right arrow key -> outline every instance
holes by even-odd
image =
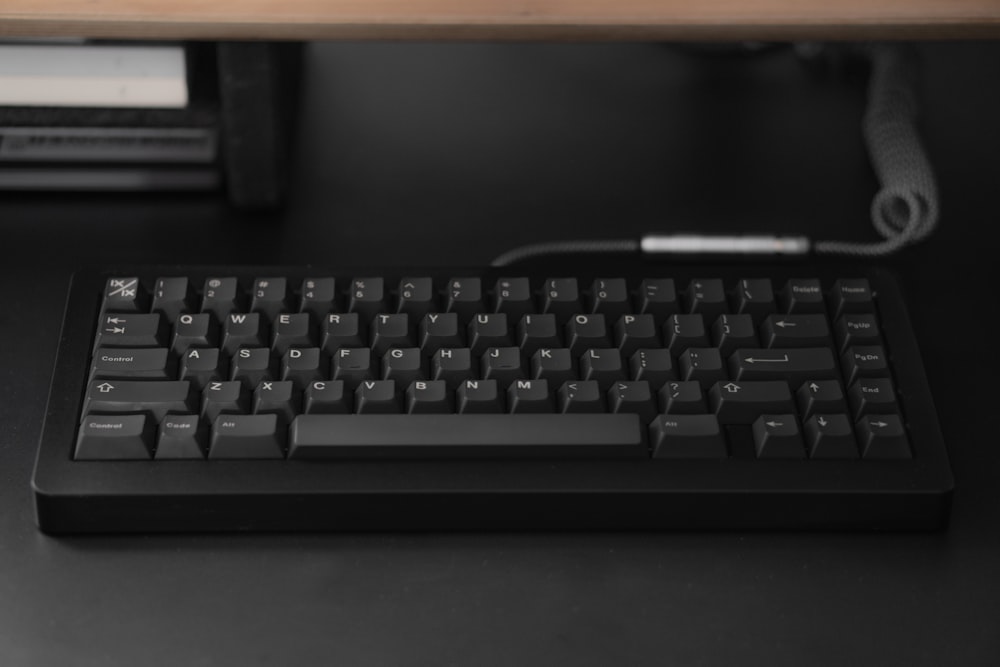
[[[904,426],[900,417],[894,414],[884,414],[882,415],[871,415],[864,417],[857,422],[857,431],[862,453],[862,459],[908,459],[912,456]]]

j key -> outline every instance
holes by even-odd
[[[516,342],[526,356],[531,356],[538,350],[542,348],[562,348],[562,342],[555,316],[551,314],[528,314],[521,318],[517,328],[516,337]]]
[[[134,379],[173,379],[173,363],[166,348],[99,348],[94,354],[91,372],[91,379],[107,379],[111,378]]]
[[[230,313],[225,318],[223,322],[222,347],[226,353],[232,355],[241,347],[267,347],[269,341],[267,337],[264,324],[259,313]]]
[[[835,282],[830,293],[830,309],[834,320],[838,319],[843,315],[849,313],[869,313],[874,311],[874,301],[870,285],[866,279],[840,279]]]
[[[674,415],[685,414],[705,414],[706,408],[703,393],[699,383],[691,381],[672,381],[667,383],[657,392],[662,413]]]
[[[74,458],[78,460],[121,460],[150,459],[153,449],[153,441],[155,433],[155,422],[145,414],[131,415],[85,415],[81,423],[75,447]]]
[[[147,314],[139,314],[103,313],[100,318],[95,347],[161,347],[166,345],[168,329],[165,319],[159,313]]]
[[[441,348],[431,358],[430,375],[432,379],[444,381],[450,389],[454,389],[467,380],[476,379],[478,376],[472,362],[471,351],[467,348]]]
[[[463,347],[465,343],[457,313],[427,313],[421,320],[419,327],[418,340],[422,353],[427,356],[433,355],[438,349],[445,348]]]
[[[108,312],[120,312],[124,313],[135,312],[143,312],[148,310],[149,298],[137,277],[124,277],[122,278],[111,278],[107,281],[104,292],[103,311]]]
[[[851,423],[845,414],[817,414],[810,417],[805,421],[804,428],[805,439],[810,458],[819,459],[856,459],[859,455]]]
[[[358,313],[332,313],[324,316],[321,335],[321,345],[324,351],[330,354],[334,354],[341,348],[358,348],[365,347],[367,343],[365,332],[362,328],[361,319]]]
[[[428,277],[412,277],[400,279],[396,313],[405,313],[413,315],[417,318],[426,314],[437,310],[432,279]]]
[[[497,280],[494,289],[494,311],[505,313],[512,322],[520,320],[521,317],[534,311],[534,307],[529,279],[524,277],[502,277]]]
[[[386,352],[382,359],[382,366],[381,379],[395,381],[399,387],[406,387],[413,381],[425,379],[424,361],[419,348],[392,348]]]
[[[230,367],[230,379],[244,383],[249,388],[255,387],[261,381],[274,379],[271,357],[268,348],[240,348],[232,357]]]
[[[774,414],[791,413],[795,408],[788,385],[782,381],[740,381],[716,382],[709,392],[710,410],[718,416],[720,422],[727,425],[736,424],[752,424],[761,413]]]
[[[848,397],[851,408],[851,414],[856,420],[865,415],[884,414],[894,414],[899,412],[899,407],[896,400],[896,394],[891,380],[887,378],[861,378],[852,384],[848,392]]]
[[[407,387],[405,398],[405,411],[409,414],[448,414],[453,412],[451,401],[451,392],[444,381],[414,381]]]
[[[329,380],[331,381],[316,381],[311,383],[306,387],[303,397],[303,409],[306,414],[348,414],[352,412],[351,394],[346,391],[343,381]]]
[[[249,412],[250,404],[249,393],[241,382],[231,381],[224,382],[210,382],[202,392],[202,397],[200,409],[201,415],[211,424],[220,414],[244,414]]]
[[[576,357],[591,348],[606,348],[610,346],[604,315],[598,314],[587,315],[583,314],[576,314],[569,319],[565,327],[566,345]]]
[[[888,363],[884,350],[881,346],[852,346],[846,350],[842,356],[842,362],[846,383],[851,384],[859,378],[887,377],[889,373]]]
[[[363,321],[370,321],[377,314],[386,312],[384,280],[380,277],[362,277],[351,280],[348,287],[348,310],[353,313],[358,313]]]
[[[647,424],[655,418],[658,412],[656,401],[648,383],[644,381],[625,381],[616,383],[607,391],[607,399],[609,410],[614,413],[631,413],[639,415],[641,423]]]
[[[210,382],[226,380],[228,367],[226,359],[217,348],[191,348],[182,355],[180,361],[179,380],[189,380],[198,391],[204,389]]]
[[[172,351],[176,354],[182,354],[192,347],[198,348],[213,347],[218,346],[218,326],[210,313],[189,314],[185,313],[178,316],[174,326],[174,331],[171,346]]]
[[[862,459],[906,459],[912,456],[902,421],[898,415],[870,415],[859,420],[856,427],[862,453]]]
[[[155,456],[156,460],[171,459],[204,459],[206,452],[206,429],[197,415],[169,415],[159,424]]]
[[[832,341],[825,314],[806,314],[804,315],[771,315],[766,317],[761,326],[761,340],[765,348],[800,347],[818,347],[831,346]]]
[[[636,307],[636,312],[643,314],[651,314],[659,327],[667,318],[679,312],[678,299],[673,279],[644,279],[635,293]]]
[[[151,414],[157,422],[170,412],[190,412],[193,406],[190,393],[190,383],[186,381],[146,381],[94,380],[89,383],[82,413],[118,413],[145,412]]]
[[[728,303],[723,283],[721,279],[695,279],[689,285],[685,297],[686,308],[688,313],[695,313],[704,316],[706,320],[713,321],[719,316],[729,311]]]
[[[459,277],[449,279],[445,292],[445,311],[458,313],[464,319],[476,313],[485,312],[481,279],[472,277]]]
[[[269,277],[267,278],[258,278],[254,281],[251,292],[250,311],[261,313],[267,320],[273,322],[279,313],[290,311],[290,303],[289,292],[286,277]]]
[[[277,415],[271,414],[259,415],[219,415],[213,423],[208,459],[284,459],[284,445],[286,428],[280,424]]]
[[[547,278],[543,284],[541,292],[541,312],[554,314],[560,322],[566,321],[571,315],[581,312],[580,297],[577,280],[573,278]]]
[[[838,345],[838,349],[842,352],[852,345],[879,345],[882,341],[877,319],[874,314],[846,314],[837,320],[835,327],[835,334]]]
[[[372,322],[371,329],[371,347],[375,355],[381,357],[392,347],[404,347],[408,348],[414,346],[410,334],[409,315],[403,314],[382,314],[376,315]]]
[[[741,381],[762,380],[783,380],[793,387],[799,386],[805,381],[815,379],[836,379],[838,375],[837,363],[830,348],[774,348],[772,349],[739,349],[729,359],[730,378]]]
[[[274,318],[271,336],[271,348],[275,355],[282,355],[292,347],[309,347],[314,345],[311,333],[310,317],[308,313],[298,313],[294,314],[282,313]]]
[[[373,359],[371,350],[367,348],[340,348],[332,358],[331,365],[331,379],[343,381],[349,390],[353,390],[363,381],[376,379],[378,374],[378,359]]]
[[[673,355],[678,355],[689,347],[709,347],[704,321],[700,314],[676,314],[666,320],[663,326],[664,342]]]
[[[614,345],[618,347],[624,357],[629,357],[638,350],[644,348],[660,348],[660,343],[657,326],[652,315],[647,314],[633,315],[627,314],[620,317],[614,327]]]
[[[609,322],[614,322],[624,314],[632,312],[626,281],[622,278],[612,278],[608,279],[596,279],[591,286],[587,301],[588,312],[603,314]]]
[[[468,326],[468,345],[473,355],[478,356],[484,354],[489,347],[502,347],[511,345],[507,317],[504,313],[477,313]]]
[[[480,367],[481,377],[486,380],[496,380],[502,387],[506,387],[515,380],[527,378],[523,367],[519,348],[514,347],[488,348],[485,354],[481,356]]]
[[[796,392],[796,396],[799,412],[804,418],[820,413],[827,414],[837,414],[846,412],[846,402],[842,386],[838,380],[812,380],[803,383]]]
[[[806,454],[802,437],[796,418],[791,414],[765,414],[758,417],[753,424],[752,430],[757,457],[761,459],[804,459]]]
[[[201,312],[213,314],[216,321],[221,323],[231,312],[244,312],[244,306],[245,302],[239,288],[238,281],[235,277],[210,277],[204,282]]]
[[[654,349],[639,349],[630,357],[629,366],[631,379],[645,381],[655,390],[659,390],[666,382],[677,379],[671,356],[668,350],[660,348]]]
[[[456,391],[457,410],[460,414],[481,413],[505,413],[503,397],[495,380],[467,380],[460,385]]]
[[[579,358],[580,379],[597,381],[603,391],[607,391],[614,382],[627,379],[620,354],[617,349],[610,348],[588,350]]]
[[[546,379],[551,386],[560,386],[563,382],[577,379],[573,358],[569,350],[565,348],[541,348],[532,355],[531,360],[530,377],[537,379]]]
[[[552,398],[549,391],[549,383],[545,380],[518,380],[510,384],[507,394],[507,404],[509,412],[513,414],[538,413],[549,413],[553,412]]]
[[[252,413],[257,414],[273,414],[278,415],[280,421],[287,425],[299,412],[300,404],[299,397],[292,383],[288,381],[263,381],[255,388],[252,403]]]
[[[281,365],[279,373],[280,380],[291,381],[297,390],[301,390],[314,381],[322,380],[324,376],[323,371],[324,366],[321,353],[319,348],[294,348],[285,352],[281,359]]]
[[[305,278],[301,284],[300,312],[311,313],[316,321],[322,321],[326,314],[337,309],[336,279],[332,277]]]
[[[774,313],[777,307],[772,284],[769,279],[742,279],[737,284],[734,294],[734,307],[737,314],[746,314],[751,316],[756,322],[769,314]]]
[[[481,414],[458,417],[447,415],[389,415],[376,420],[346,416],[310,415],[297,417],[291,428],[289,457],[294,459],[361,458],[542,458],[553,459],[576,458],[644,458],[648,456],[643,431],[635,415],[578,415],[572,419],[559,415],[534,414],[498,415]]]
[[[779,294],[779,307],[781,312],[796,314],[825,313],[825,304],[821,282],[817,279],[790,279],[785,285]]]
[[[175,322],[181,313],[189,313],[194,311],[196,301],[194,292],[187,277],[161,277],[155,281],[153,289],[152,312],[161,313],[169,322]]]
[[[563,383],[557,393],[558,410],[562,413],[602,413],[606,411],[605,396],[596,382],[590,381],[568,381]]]
[[[714,415],[662,415],[654,419],[649,426],[649,436],[653,458],[708,458],[712,459],[726,458],[728,454],[725,438],[719,423]]]
[[[703,389],[707,389],[717,382],[727,378],[725,368],[719,350],[715,348],[688,348],[677,358],[680,371],[679,375],[683,380],[699,382]]]
[[[759,347],[758,339],[752,317],[745,314],[740,315],[724,314],[717,318],[712,326],[712,337],[715,347],[719,348],[721,356],[727,357],[738,348],[754,348]]]
[[[384,380],[379,381],[367,380],[360,383],[355,390],[355,409],[357,414],[391,414],[400,412],[400,405],[395,382]]]

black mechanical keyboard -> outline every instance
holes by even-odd
[[[39,525],[46,532],[301,530],[934,529],[946,525],[953,482],[932,399],[901,294],[891,275],[874,269],[829,270],[805,265],[673,266],[634,264],[613,274],[594,266],[551,265],[544,275],[502,270],[333,271],[306,267],[164,267],[79,273],[71,288],[33,484]]]

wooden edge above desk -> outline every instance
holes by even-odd
[[[734,40],[925,39],[983,39],[1000,37],[1000,0],[213,0],[3,0],[0,4],[0,37],[55,36],[140,39],[263,39],[286,40],[341,39],[538,40],[557,39],[616,40]]]

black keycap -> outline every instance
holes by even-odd
[[[121,380],[94,380],[89,382],[82,413],[120,413],[143,412],[151,414],[157,422],[170,412],[190,412],[193,407],[190,382],[184,381],[167,381],[149,380],[145,381]]]
[[[683,380],[699,382],[703,389],[707,389],[718,381],[728,379],[723,361],[718,349],[714,348],[692,348],[687,349],[678,357],[679,375]]]
[[[635,415],[578,415],[571,419],[561,415],[530,414],[506,415],[390,415],[375,419],[365,419],[351,416],[311,415],[297,417],[291,428],[289,457],[294,459],[361,458],[550,458],[644,458],[648,456],[643,431]]]
[[[287,281],[284,277],[255,278],[251,291],[251,298],[250,311],[262,314],[267,321],[273,322],[279,313],[290,311],[290,302]]]
[[[694,415],[676,414],[658,416],[649,425],[649,436],[653,458],[708,458],[712,459],[726,458],[728,454],[725,438],[715,415]]]
[[[723,282],[719,279],[696,279],[691,281],[685,294],[685,303],[687,312],[701,315],[709,322],[713,321],[719,316],[730,311]]]
[[[507,392],[507,404],[509,412],[513,414],[534,413],[553,413],[553,404],[552,397],[549,391],[549,383],[545,380],[518,380],[511,383]]]
[[[408,348],[414,346],[410,333],[409,316],[404,313],[401,314],[379,314],[373,319],[370,331],[372,353],[377,357],[382,357],[391,347]]]
[[[830,348],[775,348],[773,349],[740,349],[729,357],[729,369],[731,378],[742,381],[763,380],[782,380],[796,388],[806,381],[816,379],[836,379],[838,375],[837,363]]]
[[[206,456],[207,433],[202,421],[195,415],[169,415],[159,424],[155,456],[156,460],[172,459],[202,459]]]
[[[658,412],[655,398],[648,383],[644,381],[623,381],[614,383],[607,393],[607,401],[610,413],[630,413],[637,414],[643,424],[647,424],[655,418]]]
[[[757,418],[753,424],[752,429],[756,453],[757,457],[761,459],[804,459],[806,454],[801,433],[795,416],[791,414],[764,414]]]
[[[438,350],[442,348],[449,348],[464,347],[465,341],[457,313],[427,313],[421,320],[419,327],[418,342],[422,352],[426,356],[431,356]]]
[[[606,348],[602,349],[590,349],[583,353],[579,359],[580,379],[597,381],[603,391],[607,391],[614,382],[627,379],[620,354],[616,348]]]
[[[351,394],[345,390],[344,382],[337,380],[316,381],[309,384],[304,391],[303,400],[303,409],[306,414],[348,414],[352,412]]]
[[[363,277],[352,279],[349,284],[348,299],[348,310],[353,313],[358,313],[362,321],[369,322],[375,315],[387,312],[385,300],[386,296],[384,282],[381,277]]]
[[[782,381],[719,381],[709,389],[710,410],[718,416],[720,422],[724,424],[752,424],[760,414],[780,414],[791,413],[795,408],[788,385]]]
[[[94,354],[90,375],[91,379],[173,379],[174,365],[167,348],[99,348]]]
[[[426,376],[421,351],[417,348],[393,348],[386,352],[382,359],[381,379],[395,381],[399,387],[407,387],[412,381],[423,380]]]
[[[582,310],[578,285],[576,278],[547,278],[543,284],[540,296],[541,312],[554,314],[559,322],[565,322],[570,316],[578,313]]]
[[[835,380],[811,380],[803,383],[796,392],[796,397],[800,414],[805,418],[817,414],[837,414],[846,412],[846,404],[843,389],[839,381]]]
[[[856,427],[863,459],[908,459],[912,456],[902,421],[898,415],[870,415],[859,420]]]
[[[465,319],[477,313],[482,313],[486,312],[483,299],[483,292],[481,279],[473,277],[459,277],[449,279],[445,292],[445,311],[458,313],[461,318]]]
[[[676,314],[668,318],[663,324],[663,338],[667,347],[673,355],[677,356],[689,347],[710,347],[703,319],[700,314]]]
[[[629,363],[631,380],[639,380],[648,382],[651,388],[658,391],[667,381],[678,379],[674,368],[672,358],[668,350],[662,349],[639,349],[631,357]]]
[[[371,350],[367,348],[340,348],[332,358],[331,365],[331,379],[336,380],[342,380],[348,389],[352,391],[363,381],[378,379],[378,363],[372,356]]]
[[[570,317],[565,326],[565,333],[566,345],[574,356],[578,356],[586,350],[593,348],[607,348],[611,345],[604,316],[600,314],[587,315],[583,314],[577,314]]]
[[[431,358],[431,364],[430,375],[432,379],[444,381],[450,389],[455,389],[467,380],[478,378],[477,367],[473,365],[471,351],[467,348],[441,348]]]
[[[210,277],[205,280],[200,312],[213,314],[216,322],[221,323],[231,312],[244,312],[245,301],[239,288],[238,281],[235,277]]]
[[[882,343],[880,330],[878,324],[877,317],[873,314],[847,314],[838,319],[835,326],[835,334],[838,345],[838,350],[842,352],[851,346],[860,345],[878,345]]]
[[[148,311],[149,299],[148,295],[137,277],[116,277],[108,279],[105,286],[102,310],[111,313],[135,313]]]
[[[738,282],[734,294],[734,309],[737,314],[747,314],[758,322],[767,315],[775,312],[777,308],[775,297],[771,281],[766,279],[743,279]]]
[[[222,347],[226,353],[232,355],[241,347],[267,347],[269,343],[264,324],[259,313],[229,313],[223,321]]]
[[[537,379],[546,379],[551,386],[560,386],[564,382],[577,379],[574,361],[570,351],[565,348],[543,348],[536,351],[531,358],[530,377]]]
[[[248,388],[253,388],[261,381],[274,379],[271,357],[268,348],[240,348],[232,357],[230,365],[230,380],[242,382]]]
[[[724,314],[717,318],[712,326],[712,339],[715,347],[719,348],[721,356],[728,358],[734,351],[740,348],[758,348],[759,344],[755,327],[751,315],[744,315]]]
[[[845,351],[841,358],[845,378],[848,385],[860,378],[868,378],[887,377],[889,373],[888,361],[883,348],[879,346],[852,346]]]
[[[447,414],[453,411],[451,396],[452,392],[444,381],[415,381],[410,384],[406,391],[405,400],[405,411],[409,414]]]
[[[656,348],[660,347],[660,341],[656,324],[652,315],[646,314],[635,315],[627,314],[619,317],[614,327],[614,344],[620,351],[624,357],[631,357],[637,350],[642,349]]]
[[[184,353],[180,361],[179,379],[190,381],[195,388],[200,391],[213,381],[222,381],[228,377],[228,365],[226,359],[217,348],[191,348]]]
[[[602,413],[606,411],[605,393],[601,391],[597,382],[591,381],[580,381],[564,381],[557,393],[557,399],[558,411],[562,413]]]
[[[184,313],[178,316],[177,320],[174,325],[171,349],[176,354],[182,354],[192,347],[200,348],[207,347],[216,347],[218,343],[218,325],[210,313],[188,314]]]
[[[511,345],[507,317],[504,313],[478,313],[473,317],[468,326],[468,345],[474,356],[480,356],[485,353],[488,348],[495,347],[505,347]]]
[[[678,298],[673,279],[644,279],[635,293],[636,309],[637,313],[652,315],[657,325],[661,326],[667,318],[679,312]]]
[[[868,279],[840,279],[835,282],[830,293],[830,310],[834,321],[838,319],[843,315],[849,313],[867,313],[874,312],[874,303],[872,291]]]
[[[297,390],[301,391],[312,382],[324,379],[324,365],[320,348],[294,348],[287,351],[282,355],[279,376],[281,380],[292,382]]]
[[[151,457],[155,432],[155,421],[143,413],[129,415],[85,415],[81,422],[74,451],[74,458],[78,460],[126,460],[147,459]]]
[[[516,331],[516,342],[526,357],[530,357],[538,350],[542,348],[559,348],[563,347],[561,338],[555,316],[551,314],[527,314],[521,318]]]
[[[789,279],[779,294],[779,304],[780,312],[798,314],[825,313],[825,304],[821,282],[817,279]]]
[[[360,383],[355,390],[355,410],[358,415],[379,414],[391,414],[400,412],[400,403],[396,383],[390,380],[367,380]]]
[[[322,321],[327,314],[338,309],[336,286],[336,280],[332,277],[316,277],[304,279],[301,286],[300,307],[300,312],[311,313],[317,322]]]
[[[166,320],[159,313],[145,314],[139,314],[103,313],[99,321],[99,326],[94,347],[164,347],[167,343],[168,326]]]
[[[587,312],[604,314],[608,322],[614,322],[626,313],[631,313],[633,309],[630,302],[626,281],[622,278],[613,278],[603,279],[599,278],[593,282],[587,296]]]
[[[765,318],[761,327],[761,340],[764,347],[769,348],[802,347],[817,347],[832,346],[832,340],[828,324],[824,314],[803,314],[795,315],[787,314],[785,315],[771,315]]]
[[[275,317],[272,328],[271,343],[271,348],[275,355],[282,355],[291,348],[296,347],[302,348],[315,346],[311,330],[310,317],[308,313],[298,313],[294,314],[282,313]]]
[[[290,381],[261,381],[254,391],[251,407],[253,414],[274,414],[278,416],[280,421],[286,425],[300,412],[300,398],[293,385]]]
[[[180,314],[194,312],[196,301],[195,295],[187,277],[162,277],[155,280],[152,296],[153,296],[151,310],[161,314],[170,322],[175,322]]]
[[[669,381],[659,390],[658,395],[661,412],[672,415],[689,414],[704,414],[706,410],[704,396],[700,384],[692,381]]]
[[[895,414],[899,412],[899,408],[896,398],[896,393],[891,380],[887,378],[860,378],[850,386],[848,393],[852,417],[857,420],[866,415],[887,414]]]
[[[507,314],[511,322],[519,321],[522,316],[533,312],[534,306],[529,278],[523,277],[502,277],[497,280],[494,289],[494,311]]]
[[[503,397],[495,380],[468,380],[460,384],[456,392],[457,411],[461,414],[472,413],[501,413],[505,411]]]
[[[259,415],[219,415],[213,423],[208,459],[280,459],[284,457],[284,447],[286,428],[280,424],[276,414],[263,414]]]
[[[409,277],[401,279],[399,285],[396,312],[413,315],[416,319],[428,313],[438,311],[437,307],[432,279],[428,277]]]
[[[817,414],[808,418],[804,424],[804,433],[809,457],[815,459],[857,459],[859,455],[851,423],[847,416],[843,414]]]
[[[332,313],[326,315],[322,320],[321,343],[323,350],[329,354],[333,355],[341,348],[359,348],[367,346],[367,341],[359,313]]]
[[[487,349],[486,353],[482,355],[480,362],[480,375],[485,380],[496,380],[502,388],[506,388],[514,381],[520,379],[526,379],[527,375],[523,367],[519,347],[494,347]]]
[[[235,381],[228,381],[224,382],[210,382],[202,392],[202,398],[200,414],[211,424],[220,414],[244,414],[249,412],[250,404],[249,393],[242,383]]]

